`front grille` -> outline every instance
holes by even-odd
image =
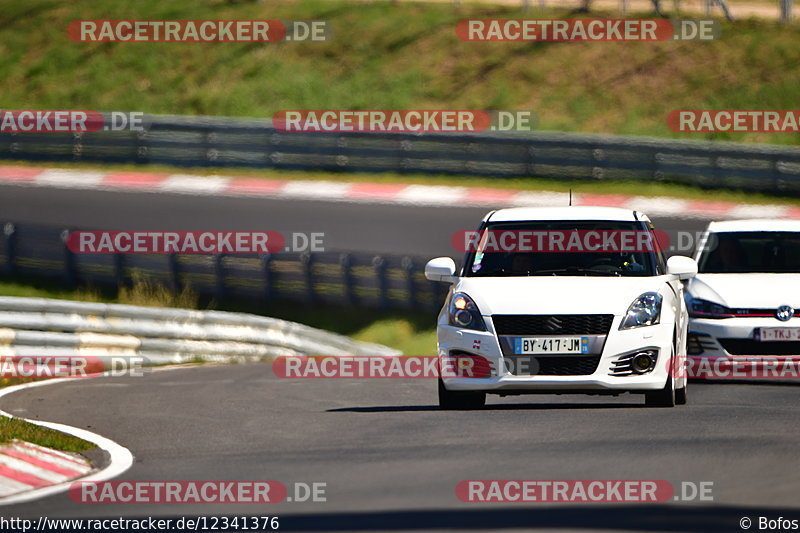
[[[633,374],[632,365],[633,358],[635,357],[636,353],[629,353],[631,354],[624,355],[612,362],[612,366],[608,369],[610,370],[609,375],[614,376],[625,376]]]
[[[720,338],[719,341],[723,348],[731,355],[800,355],[800,342],[761,342],[750,339]]]
[[[550,376],[590,375],[594,373],[599,365],[600,355],[590,356],[548,356],[544,357],[522,356],[506,357],[507,369],[515,376],[531,376],[535,375]]]
[[[491,315],[497,335],[607,335],[613,320],[613,314],[594,314],[592,315]]]

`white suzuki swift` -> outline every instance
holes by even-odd
[[[439,382],[439,404],[443,409],[470,409],[483,407],[487,392],[502,395],[537,393],[619,394],[624,392],[645,393],[646,405],[669,407],[686,402],[686,376],[682,371],[686,355],[687,314],[681,281],[695,276],[698,264],[691,258],[673,255],[666,263],[649,219],[641,213],[623,209],[599,207],[569,207],[561,208],[514,208],[490,212],[475,232],[463,232],[466,257],[458,273],[451,257],[432,259],[425,268],[426,278],[453,284],[438,319],[438,353],[444,367]],[[480,372],[445,373],[444,365],[461,368],[464,359],[479,361]]]

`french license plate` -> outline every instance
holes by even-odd
[[[514,338],[514,353],[518,355],[570,354],[585,354],[589,352],[589,337],[584,337],[573,336],[571,337],[548,337]]]
[[[756,333],[756,338],[763,342],[783,342],[800,341],[800,328],[760,328]]]

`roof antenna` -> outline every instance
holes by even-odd
[[[569,192],[569,206],[572,206],[572,190],[570,187]]]

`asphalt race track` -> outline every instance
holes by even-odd
[[[163,193],[158,194],[39,188],[0,185],[0,211],[3,221],[95,230],[165,231],[218,230],[301,232],[325,232],[325,249],[333,251],[363,251],[431,256],[441,255],[462,256],[453,251],[450,240],[455,231],[474,229],[485,214],[498,206],[456,208],[452,207],[422,207],[297,200],[199,196]],[[686,220],[651,217],[657,228],[672,234],[677,231],[701,232],[707,222],[699,219]]]
[[[260,505],[76,504],[65,494],[2,509],[4,515],[26,517],[172,517],[204,515],[278,515],[281,530],[480,530],[685,531],[698,532],[739,531],[740,517],[800,518],[797,389],[790,386],[755,384],[693,384],[688,405],[665,410],[642,407],[642,397],[532,396],[502,398],[490,396],[487,410],[468,412],[445,412],[437,409],[433,380],[287,380],[274,377],[269,364],[159,370],[143,377],[105,378],[29,389],[4,398],[0,408],[13,414],[89,428],[130,448],[137,459],[133,467],[117,480],[279,480],[291,488],[295,482],[325,482],[327,502]],[[664,479],[678,487],[682,481],[713,481],[713,502],[674,502],[654,504],[485,504],[460,502],[454,493],[457,482],[468,479]]]
[[[270,505],[76,504],[65,494],[1,509],[3,515],[25,517],[82,517],[279,516],[281,531],[453,530],[643,531],[740,532],[739,519],[750,516],[757,531],[757,517],[800,519],[797,395],[796,386],[744,383],[690,384],[689,405],[670,409],[644,409],[642,396],[601,397],[561,396],[489,397],[487,409],[475,412],[443,412],[437,408],[435,382],[428,380],[282,380],[274,377],[269,364],[162,370],[137,378],[104,378],[29,389],[4,398],[0,408],[15,415],[84,427],[129,447],[137,461],[119,480],[278,480],[291,489],[295,483],[326,482],[327,502],[287,502]],[[85,229],[169,230],[270,230],[286,232],[325,232],[326,249],[455,256],[449,242],[453,231],[473,228],[490,208],[444,208],[336,203],[316,201],[109,192],[0,186],[0,210],[4,220]],[[482,504],[460,502],[454,493],[457,482],[470,479],[619,479],[668,480],[676,489],[684,482],[713,482],[713,501],[678,501],[654,504]],[[702,230],[707,221],[654,218],[656,227],[667,232]]]

